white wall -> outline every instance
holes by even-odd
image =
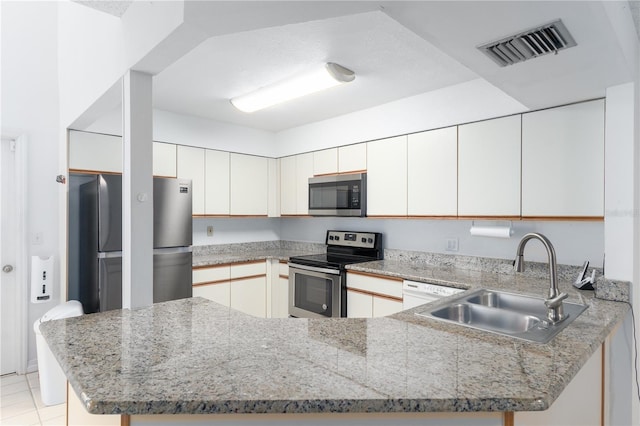
[[[526,107],[482,79],[465,83],[388,103],[383,105],[322,121],[279,132],[277,136],[277,146],[276,157],[321,149],[444,127],[528,111]]]
[[[154,141],[171,143],[257,155],[269,157],[274,155],[276,138],[274,133],[267,131],[207,119],[154,109],[153,113]],[[91,132],[108,134],[121,136],[122,130],[122,114],[120,108],[116,108],[108,114],[83,129],[77,129]]]
[[[22,133],[26,135],[27,206],[26,228],[29,236],[27,255],[56,256],[56,269],[61,268],[58,253],[58,185],[54,180],[59,170],[56,159],[58,155],[59,115],[57,80],[57,4],[53,2],[1,2],[2,43],[1,50],[2,74],[2,129],[11,129],[11,134]],[[31,324],[60,300],[59,285],[53,286],[53,300],[47,303],[28,305],[28,364],[32,368],[36,363],[35,340]],[[42,233],[42,244],[33,244],[33,236],[37,233]],[[28,286],[24,282],[19,285]]]

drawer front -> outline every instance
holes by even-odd
[[[228,281],[230,278],[230,268],[228,265],[220,266],[194,269],[192,274],[193,284],[194,284],[223,281]]]
[[[369,293],[387,296],[399,299],[402,299],[402,280],[397,280],[379,276],[365,275],[354,273],[347,273],[347,287],[351,289],[355,289]]]
[[[266,261],[260,261],[258,262],[254,262],[242,264],[231,265],[231,279],[256,276],[261,275],[266,275]]]

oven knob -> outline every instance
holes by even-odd
[[[340,237],[339,236],[335,236],[335,240],[340,240]]]
[[[323,311],[326,311],[328,307],[326,304],[323,304],[322,307]]]
[[[373,239],[372,238],[368,238],[368,243],[373,243]]]
[[[334,240],[334,236],[329,236],[329,240]]]
[[[367,241],[367,239],[363,237],[362,239],[361,237],[361,242],[364,243],[368,242]]]

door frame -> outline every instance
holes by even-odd
[[[18,321],[15,322],[16,336],[18,343],[18,360],[16,368],[17,374],[26,374],[28,366],[27,356],[28,352],[28,270],[28,242],[25,219],[27,202],[27,135],[19,131],[13,131],[2,129],[1,137],[15,141],[15,169],[16,201],[15,210],[17,226],[13,231],[18,244],[16,256],[16,263],[14,268],[16,284],[15,304]]]

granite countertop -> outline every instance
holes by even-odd
[[[291,257],[307,254],[313,254],[318,252],[304,252],[288,249],[267,249],[265,250],[253,250],[237,253],[219,253],[194,255],[192,263],[194,267],[200,267],[247,262],[274,259],[286,261]]]
[[[561,281],[560,290],[570,293],[569,300],[588,304],[589,308],[548,344],[531,343],[440,322],[414,315],[416,308],[383,318],[363,319],[264,319],[254,318],[201,298],[172,301],[133,311],[120,310],[42,323],[41,330],[74,389],[91,414],[259,413],[533,411],[547,409],[628,311],[628,304],[593,298],[593,292],[575,290],[567,281]],[[517,274],[501,274],[418,267],[401,262],[383,262],[359,265],[362,270],[376,269],[409,278],[438,279],[464,287],[480,286],[544,296],[549,281]]]

